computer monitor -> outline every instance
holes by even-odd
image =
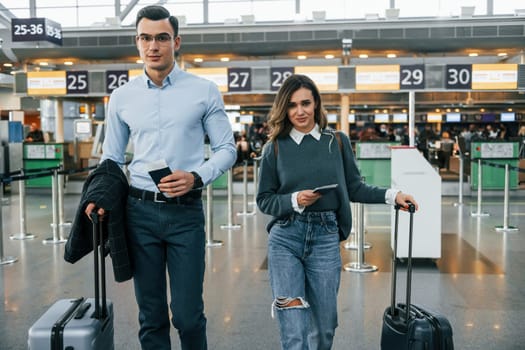
[[[377,123],[385,123],[389,122],[389,114],[383,113],[376,113],[374,117],[374,122]]]
[[[393,116],[393,122],[398,123],[403,123],[407,122],[408,118],[406,113],[394,113]]]
[[[515,113],[513,112],[502,112],[500,116],[500,121],[503,122],[514,122],[515,120]]]
[[[83,120],[75,120],[74,125],[74,132],[76,136],[91,136],[92,132],[92,121],[90,120],[85,120],[81,119]]]
[[[431,112],[427,114],[427,122],[441,122],[442,120],[442,114],[440,113]]]
[[[447,113],[446,116],[446,122],[460,122],[461,120],[461,115],[462,114],[453,112],[454,113]]]

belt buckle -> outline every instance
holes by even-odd
[[[160,192],[154,192],[154,202],[159,203],[166,203],[166,199],[162,193]],[[159,199],[159,195],[160,195],[162,199]]]

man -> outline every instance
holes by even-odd
[[[27,135],[25,139],[26,142],[44,142],[44,136],[42,131],[38,128],[37,124],[33,122],[33,123],[30,124],[30,130]]]
[[[204,315],[203,290],[205,243],[204,220],[201,196],[201,189],[229,169],[236,161],[236,149],[232,131],[218,87],[211,82],[182,71],[174,61],[174,52],[180,48],[181,39],[178,33],[178,22],[164,7],[152,5],[139,10],[136,20],[136,44],[145,68],[144,74],[115,90],[110,98],[107,119],[107,128],[101,161],[110,159],[120,164],[124,163],[124,154],[129,139],[134,147],[134,158],[128,167],[131,184],[127,203],[126,218],[136,298],[139,308],[139,338],[143,349],[159,350],[171,349],[169,333],[170,329],[167,294],[166,290],[169,285],[171,300],[169,304],[173,326],[178,329],[182,349],[207,349],[206,330],[206,319]],[[154,163],[165,162],[172,172],[156,185],[148,173]],[[207,134],[214,155],[204,161],[204,141]],[[88,214],[98,206],[91,202],[84,211]],[[98,214],[105,215],[104,208],[98,208]],[[166,280],[166,267],[170,278]]]

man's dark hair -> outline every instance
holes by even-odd
[[[178,37],[178,22],[177,18],[171,15],[167,9],[161,6],[155,5],[151,5],[143,8],[137,13],[136,20],[136,26],[137,28],[141,19],[145,18],[156,21],[156,20],[160,20],[168,18],[170,23],[172,26],[174,33],[174,37]]]

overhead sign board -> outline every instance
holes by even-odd
[[[386,91],[399,90],[400,86],[400,80],[399,65],[366,65],[362,66],[356,66],[356,90],[381,91],[388,90]]]
[[[11,25],[12,41],[15,42],[40,41],[46,41],[62,46],[62,29],[60,24],[47,18],[13,18],[11,21]]]
[[[44,72],[27,72],[27,95],[66,95],[66,71],[46,71]]]
[[[320,91],[338,91],[338,66],[298,66],[294,68],[296,74],[301,74],[309,76],[316,84]]]
[[[517,89],[518,77],[518,73],[517,64],[472,64],[472,89],[483,89],[487,90],[498,89]]]
[[[221,92],[228,92],[228,69],[224,67],[217,68],[190,68],[186,70],[191,73],[199,76],[209,80],[215,83],[218,87]]]

